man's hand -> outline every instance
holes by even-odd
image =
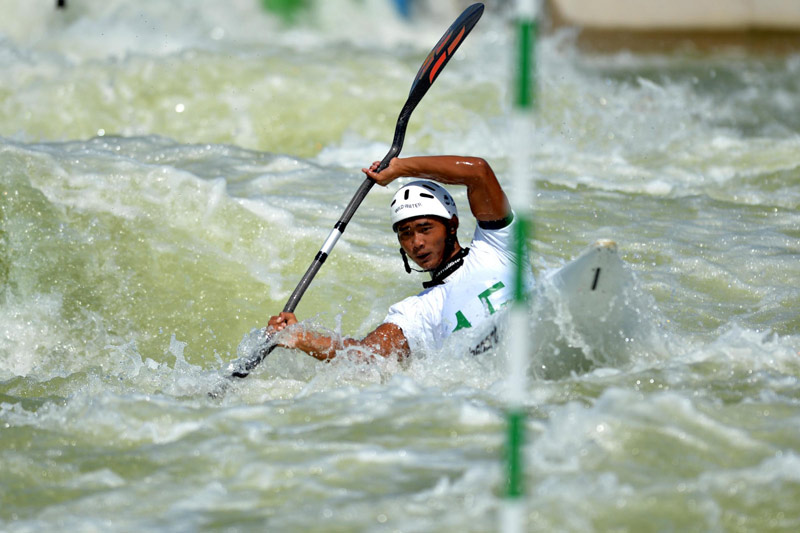
[[[368,168],[362,168],[362,170],[365,174],[379,185],[385,186],[400,177],[404,176],[400,168],[401,164],[401,159],[394,157],[396,158],[391,159],[386,168],[379,173],[377,173],[377,169],[379,168],[381,161],[376,161]]]
[[[278,315],[273,316],[269,319],[267,331],[275,333],[283,331],[286,327],[299,323],[294,313],[286,312],[282,312]],[[296,340],[293,335],[281,335],[279,342],[280,345],[289,348],[293,348],[295,344]]]

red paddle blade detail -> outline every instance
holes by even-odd
[[[411,89],[412,94],[421,81],[429,87],[441,72],[442,68],[453,55],[465,37],[475,25],[483,12],[484,6],[480,3],[476,3],[466,9],[447,31],[433,48],[420,68]]]

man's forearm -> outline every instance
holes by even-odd
[[[419,156],[400,159],[400,170],[403,175],[416,178],[429,179],[445,184],[455,184],[468,186],[472,183],[486,177],[492,171],[487,162],[483,158],[460,156]]]
[[[309,331],[302,331],[297,333],[292,343],[292,347],[300,350],[322,361],[326,361],[333,358],[336,354],[337,345],[331,337],[322,335]]]
[[[366,355],[379,355],[384,357],[395,356],[402,358],[409,354],[409,347],[407,341],[400,328],[393,324],[386,323],[381,325],[361,340],[346,338],[337,341],[331,337],[319,334],[312,331],[302,330],[296,332],[287,347],[298,349],[322,361],[326,361],[336,357],[337,350],[353,347],[358,348]]]
[[[402,175],[418,178],[429,179],[445,184],[466,185],[471,212],[478,221],[498,220],[506,218],[510,212],[510,207],[507,199],[490,165],[483,158],[462,156],[422,156],[399,159],[397,171]]]

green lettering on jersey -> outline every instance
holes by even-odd
[[[456,314],[457,324],[455,329],[453,330],[454,332],[464,328],[471,328],[472,325],[460,310]]]
[[[505,286],[503,282],[499,281],[478,295],[478,298],[483,301],[490,315],[496,313],[497,311],[492,304],[489,299],[492,294],[504,288]],[[472,325],[460,309],[456,314],[457,323],[453,332],[457,331],[464,328],[471,328]],[[507,302],[501,305],[502,308]]]
[[[495,313],[497,311],[489,300],[489,296],[505,287],[505,286],[501,280],[491,287],[487,289],[478,295],[479,299],[484,302],[488,310],[490,315]]]

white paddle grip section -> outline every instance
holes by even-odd
[[[334,228],[329,235],[321,247],[320,252],[326,255],[329,255],[330,251],[334,248],[339,239],[342,235],[342,232],[338,228]]]

